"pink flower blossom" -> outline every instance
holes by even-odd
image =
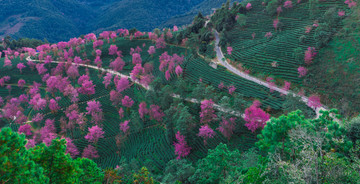
[[[341,17],[345,16],[345,11],[339,11],[338,14],[339,17]]]
[[[32,134],[31,129],[31,125],[27,124],[23,124],[25,125],[21,125],[18,130],[19,133],[23,133],[27,136],[31,136]]]
[[[104,133],[101,128],[96,125],[94,126],[90,128],[90,127],[88,128],[89,132],[88,133],[85,137],[85,139],[89,141],[90,142],[96,143],[99,139],[100,138],[104,138],[103,133],[104,135]]]
[[[301,65],[298,69],[299,77],[302,77],[306,75],[308,70],[304,67],[301,67]]]
[[[120,130],[124,132],[122,133],[125,133],[126,134],[130,127],[129,126],[130,121],[127,120],[122,123],[120,123]]]
[[[285,1],[284,6],[286,8],[292,8],[293,7],[292,2],[293,1],[287,0],[289,1]]]
[[[125,96],[122,100],[122,105],[129,108],[134,104],[134,102],[129,96]]]
[[[264,128],[264,125],[265,127],[267,121],[270,119],[270,115],[265,112],[261,109],[260,110],[260,105],[261,105],[259,101],[254,101],[252,105],[248,108],[245,110],[244,119],[247,123],[245,125],[247,128],[253,132],[259,128]]]
[[[149,110],[147,108],[146,102],[143,102],[139,104],[139,108],[138,111],[141,119],[142,118],[143,119],[145,115],[149,113]]]
[[[251,3],[247,3],[246,8],[248,10],[252,9],[252,7]]]
[[[148,50],[149,55],[154,55],[152,54],[156,53],[156,50],[154,46],[150,46]]]
[[[322,106],[321,102],[320,101],[320,97],[316,95],[311,95],[308,99],[308,101],[307,105],[312,108],[317,108]]]
[[[228,48],[227,46],[227,51],[228,55],[231,55],[233,50],[233,48],[229,46]]]
[[[199,128],[199,133],[197,134],[198,136],[203,138],[204,139],[204,143],[206,146],[207,142],[207,139],[212,138],[214,137],[216,133],[215,133],[213,129],[210,128],[212,127],[208,127],[210,126],[206,124],[206,125],[201,126],[200,130]]]
[[[177,156],[176,160],[177,159],[181,159],[181,157],[185,157],[190,154],[191,147],[188,146],[186,141],[185,140],[185,136],[181,135],[179,131],[178,131],[176,135],[177,142],[174,142],[175,153]]]
[[[92,159],[94,158],[98,158],[99,156],[97,151],[96,148],[89,144],[83,151],[82,156],[84,158]]]

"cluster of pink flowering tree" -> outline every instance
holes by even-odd
[[[130,121],[128,120],[127,120],[122,123],[120,123],[120,129],[125,135],[127,133],[130,127],[129,126]]]
[[[139,107],[138,111],[141,119],[143,119],[145,115],[149,113],[149,109],[148,111],[146,102],[141,102],[139,105]]]
[[[233,48],[229,46],[228,48],[227,46],[227,51],[228,55],[231,55],[233,50]]]
[[[205,100],[201,102],[200,122],[204,124],[205,124],[209,123],[213,121],[217,118],[216,114],[214,114],[215,110],[213,108],[214,103],[211,99],[209,100]]]
[[[209,138],[213,138],[215,135],[216,134],[212,128],[207,124],[202,126],[201,126],[199,130],[199,133],[197,134],[198,136],[203,138],[204,140],[204,145],[207,145],[207,141]]]
[[[100,138],[104,138],[103,133],[104,135],[104,133],[101,128],[96,125],[94,126],[90,128],[90,127],[88,128],[89,132],[88,133],[85,137],[85,139],[92,143],[96,144]]]
[[[123,106],[129,108],[133,106],[134,102],[129,96],[125,96],[121,101]]]
[[[320,97],[316,95],[312,95],[308,98],[308,102],[307,105],[312,108],[318,108],[322,106],[321,102],[320,101]]]
[[[298,67],[299,78],[300,77],[304,77],[307,73],[308,70],[304,67],[300,67],[302,66]]]
[[[216,129],[218,130],[229,140],[233,134],[233,132],[235,128],[235,122],[236,118],[231,118],[228,120],[227,120],[223,117],[219,127]]]
[[[94,100],[92,101],[88,101],[87,104],[87,108],[86,106],[87,113],[85,114],[90,114],[94,119],[99,120],[98,118],[102,116],[102,114],[101,103]],[[99,121],[95,121],[96,123]]]
[[[188,146],[186,140],[185,141],[185,136],[180,134],[179,130],[176,135],[176,138],[177,142],[174,142],[175,153],[177,156],[176,160],[177,159],[181,159],[181,157],[185,157],[190,154],[191,149],[192,148]]]
[[[149,113],[151,121],[153,119],[154,119],[159,122],[161,122],[163,117],[165,116],[165,115],[161,109],[160,110],[160,106],[156,105],[154,105],[154,104],[150,106],[150,108]]]
[[[317,53],[315,52],[315,48],[313,47],[307,47],[309,48],[305,51],[305,55],[304,60],[306,64],[311,64],[313,60]]]
[[[269,114],[265,112],[260,108],[261,104],[259,101],[255,100],[251,106],[245,110],[244,117],[244,119],[247,123],[245,125],[247,128],[253,132],[254,132],[259,128],[264,128],[264,125],[265,127],[267,121],[270,119],[270,115]]]

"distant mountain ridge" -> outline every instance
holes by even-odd
[[[71,0],[40,0],[36,1],[30,0],[24,0],[20,2],[16,2],[11,0],[2,1],[2,8],[0,11],[0,38],[10,35],[15,38],[26,37],[40,39],[46,39],[51,42],[64,41],[72,37],[91,32],[99,32],[105,30],[114,30],[120,28],[125,28],[129,29],[135,27],[142,31],[150,31],[158,27],[189,24],[194,16],[199,11],[203,11],[207,15],[212,6],[218,7],[227,0],[172,0],[168,1],[164,0]],[[175,17],[184,15],[189,15],[189,19],[180,20]]]

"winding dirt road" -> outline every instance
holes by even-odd
[[[295,96],[297,96],[301,97],[302,101],[306,103],[307,104],[309,100],[309,98],[305,96],[298,95],[290,91],[287,91],[276,86],[272,85],[271,85],[267,82],[260,79],[254,77],[244,72],[239,70],[228,63],[221,49],[221,47],[219,47],[220,38],[219,33],[215,30],[214,29],[215,39],[215,46],[216,56],[219,63],[226,68],[231,72],[243,78],[251,81],[268,88],[271,88],[276,91],[280,93],[285,95],[292,94]],[[322,105],[321,107],[317,108],[312,108],[316,113],[317,118],[318,118],[320,114],[320,110],[324,111],[329,109],[327,107]]]

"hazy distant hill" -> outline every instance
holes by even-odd
[[[129,0],[36,0],[26,0],[20,1],[6,0],[1,2],[0,19],[0,37],[7,35],[11,35],[16,38],[23,37],[42,39],[46,38],[48,41],[53,42],[67,40],[72,37],[91,32],[98,32],[104,30],[113,30],[119,28],[131,28],[135,27],[142,31],[150,31],[157,27],[187,24],[191,22],[191,18],[199,11],[204,11],[205,14],[209,13],[212,7],[218,7],[227,0]],[[177,20],[176,16],[188,16],[188,18],[183,21]]]

